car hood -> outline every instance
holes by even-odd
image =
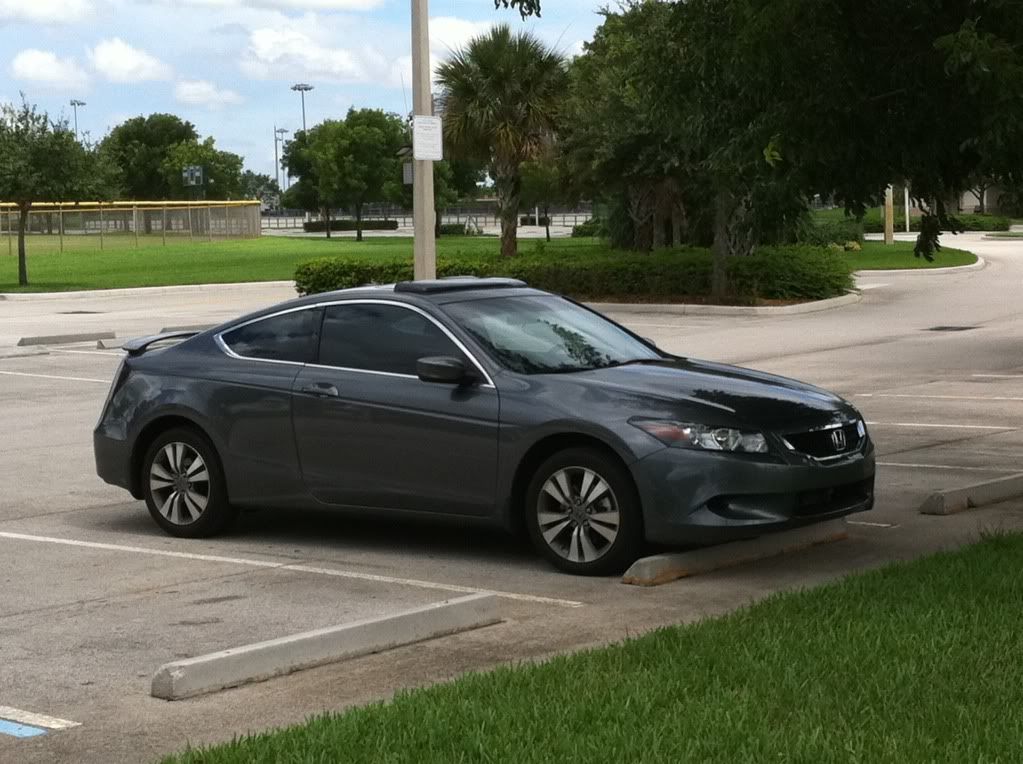
[[[773,430],[787,429],[856,414],[855,409],[840,397],[806,383],[749,369],[688,359],[680,359],[652,364],[633,364],[584,372],[589,383],[598,385],[610,393],[617,392],[631,399],[646,399],[654,410],[663,409],[665,405],[679,417],[691,412],[706,423],[726,425],[736,423]]]

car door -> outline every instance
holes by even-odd
[[[294,383],[294,430],[305,487],[320,501],[334,505],[423,511],[480,516],[494,512],[498,451],[499,398],[497,390],[452,334],[424,310],[397,302],[362,300],[324,306],[318,362],[302,369]],[[416,373],[416,360],[429,356],[452,356],[464,359],[468,367],[480,371],[480,380],[472,384],[443,384],[420,381]]]

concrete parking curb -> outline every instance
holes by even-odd
[[[200,294],[211,290],[236,289],[249,287],[254,288],[294,287],[294,281],[256,281],[190,285],[177,285],[153,287],[124,288],[38,293],[0,293],[0,300],[21,301],[42,301],[46,300],[112,298],[128,296],[142,296],[166,294]]]
[[[642,314],[664,314],[701,316],[772,316],[795,315],[824,311],[857,303],[863,299],[859,292],[850,292],[839,297],[787,306],[736,306],[681,304],[627,303],[586,303],[589,308],[602,312]]]
[[[936,515],[948,515],[958,513],[966,510],[1023,496],[1023,474],[980,482],[965,487],[933,492],[925,501],[919,510],[921,514]]]
[[[21,347],[39,345],[48,345],[65,344],[79,342],[106,340],[114,339],[117,335],[111,331],[105,331],[101,332],[96,332],[76,333],[57,335],[21,337],[16,346]]]
[[[164,327],[160,330],[160,333],[167,333],[192,331],[201,332],[216,326],[216,324],[202,324],[198,325],[184,325]]]
[[[946,275],[952,275],[958,273],[980,270],[987,266],[987,261],[978,255],[974,255],[978,260],[974,263],[969,265],[935,268],[872,270],[855,271],[854,276],[858,277],[877,276],[887,277],[909,275],[931,275],[935,276]]]
[[[846,539],[848,535],[846,521],[839,519],[763,536],[755,539],[730,543],[683,552],[657,555],[637,560],[624,574],[622,581],[626,584],[642,586],[655,586],[679,579],[801,550],[817,545]]]
[[[152,678],[151,695],[157,698],[177,700],[288,674],[296,671],[493,624],[500,621],[498,597],[488,594],[474,594],[405,611],[395,615],[359,621],[297,634],[165,664],[158,669]]]

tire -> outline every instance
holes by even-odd
[[[228,528],[237,517],[237,512],[228,502],[226,483],[216,450],[203,435],[193,429],[175,428],[159,435],[148,448],[142,463],[140,479],[148,509],[155,522],[168,534],[179,537],[196,538],[213,536]],[[180,490],[187,486],[187,492]]]
[[[593,448],[572,448],[556,453],[539,466],[526,492],[525,521],[531,541],[538,552],[560,570],[577,575],[608,575],[620,573],[640,555],[643,541],[641,506],[631,476],[615,458]]]

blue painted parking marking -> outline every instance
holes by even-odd
[[[0,734],[21,738],[25,738],[38,736],[46,734],[48,730],[42,728],[21,724],[0,719]]]

